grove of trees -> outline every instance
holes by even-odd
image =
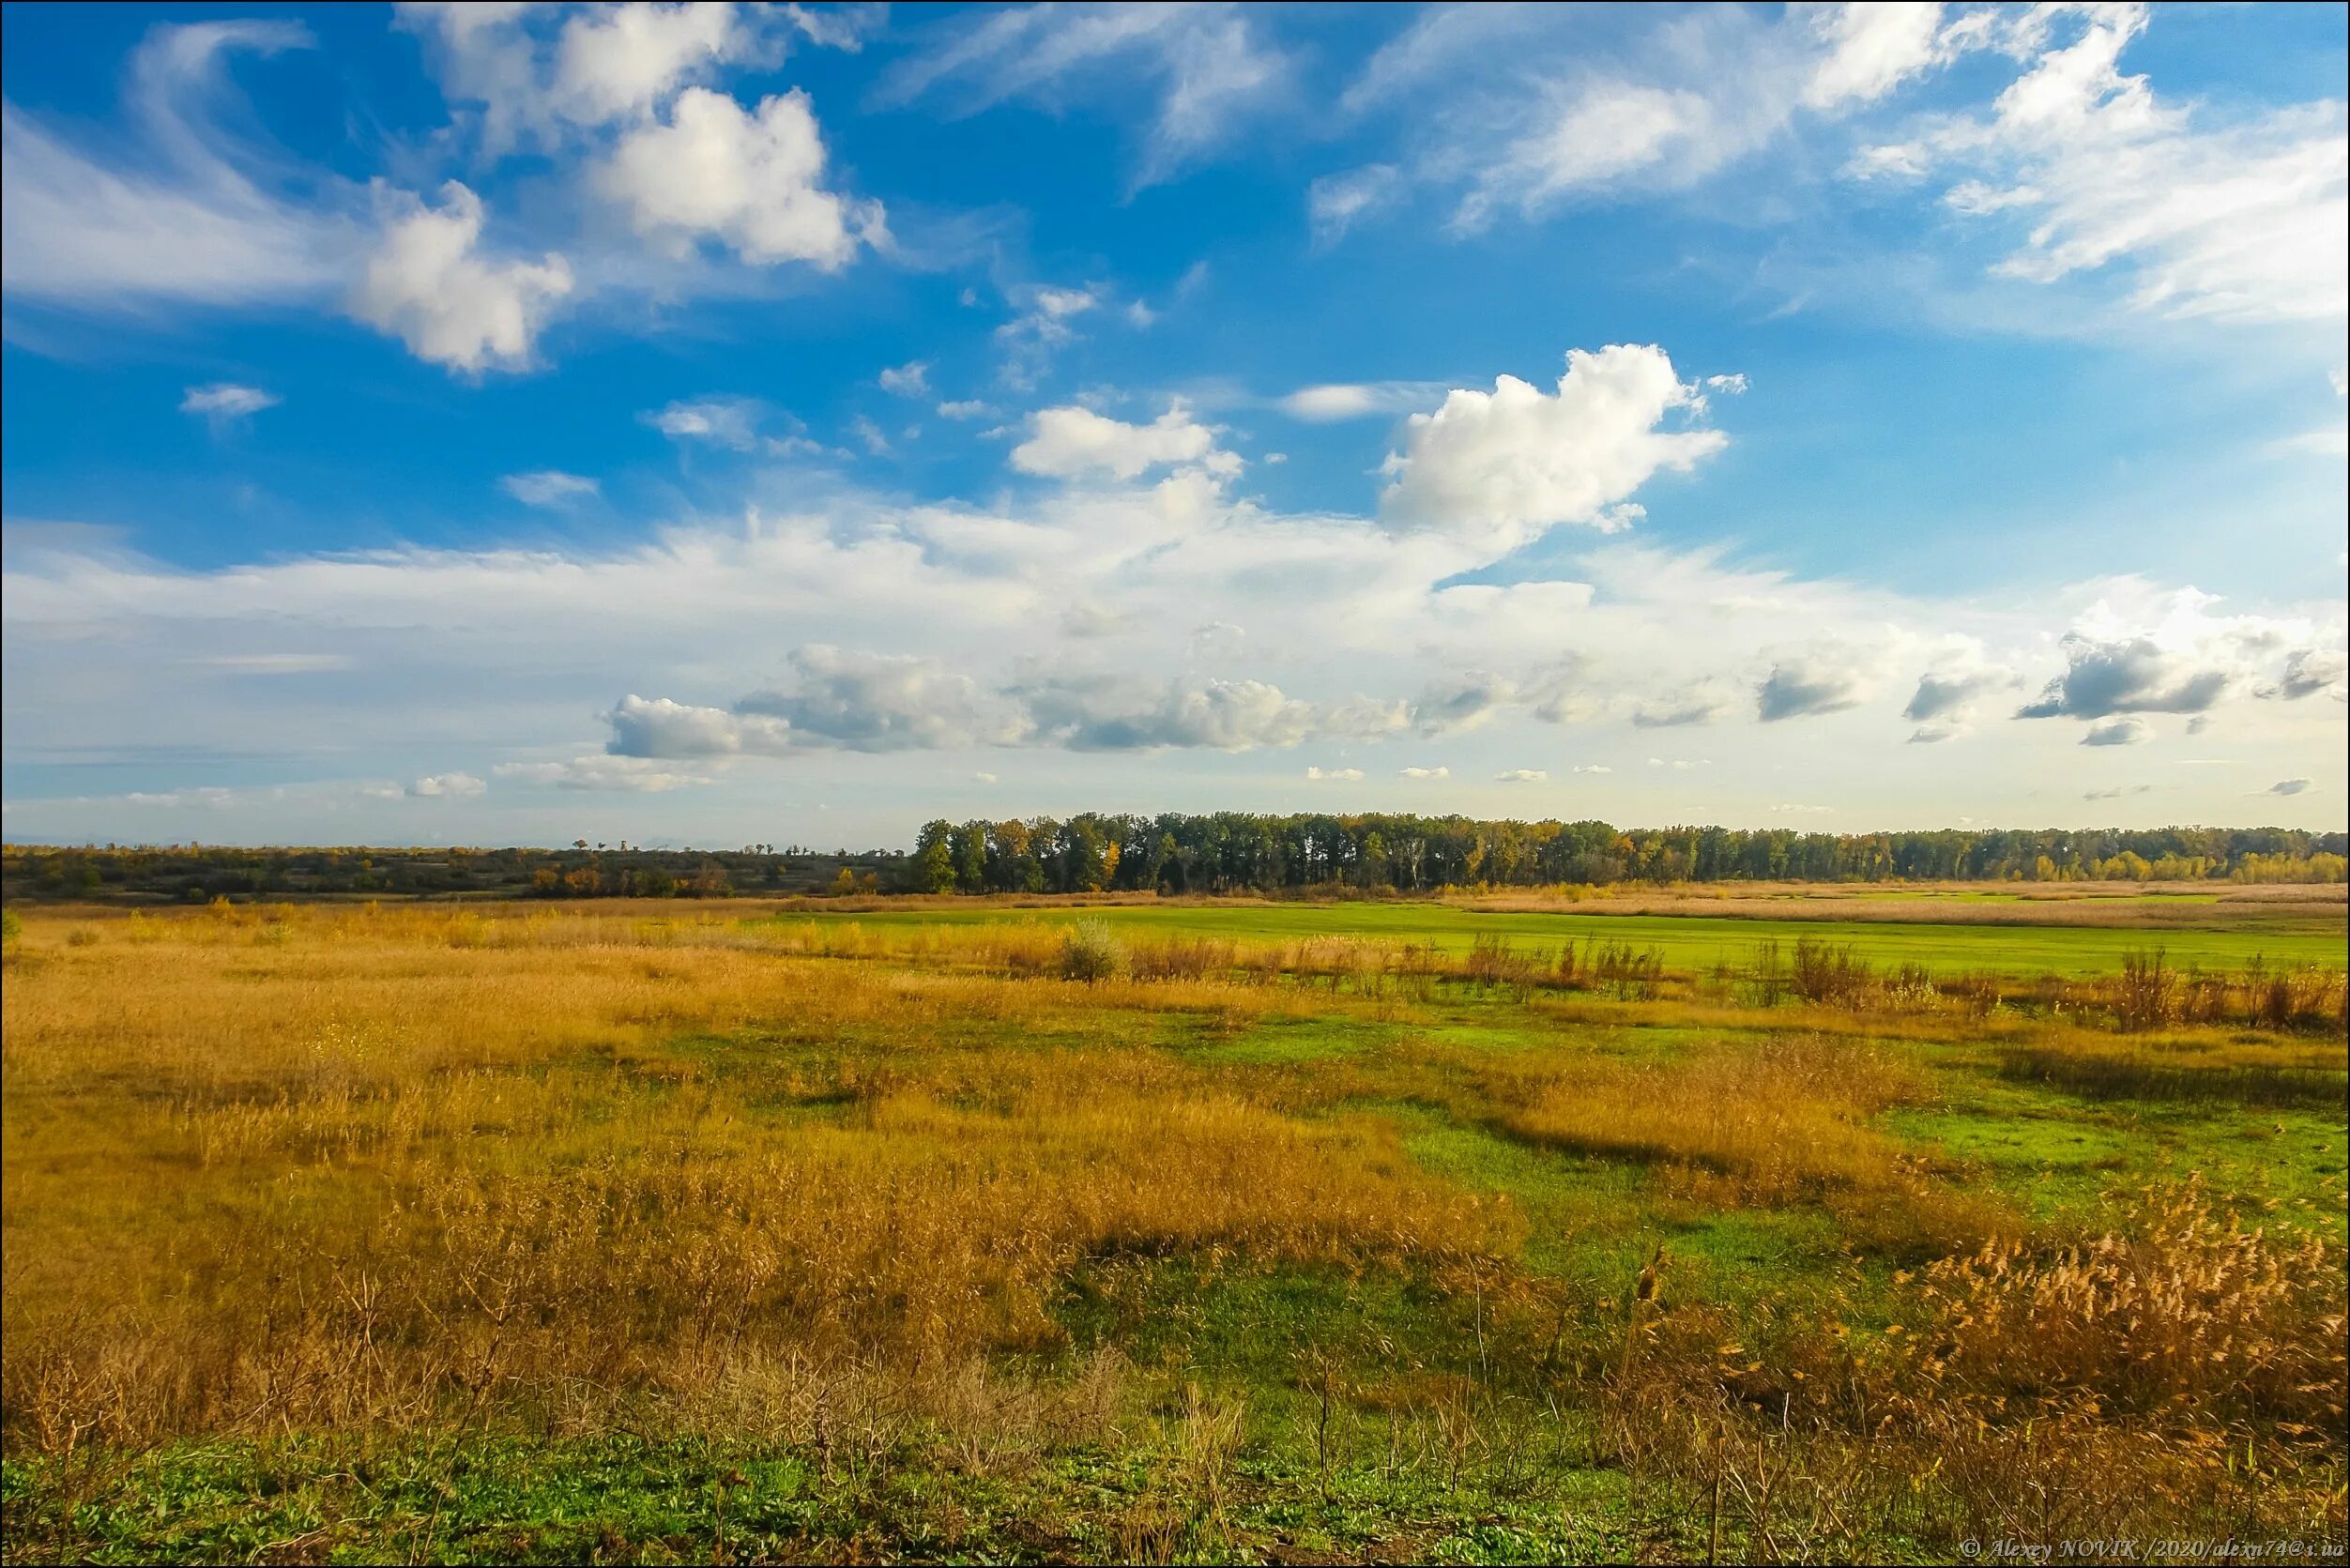
[[[1392,814],[1272,814],[1222,813],[1147,816],[1084,814],[1070,818],[927,823],[905,869],[913,891],[976,893],[1151,891],[1207,893],[1335,888],[1409,892],[1453,887],[1762,880],[1824,881],[1960,880],[2342,881],[2350,837],[2276,829],[1958,830],[1843,834],[1698,827],[1621,830],[1603,822],[1516,821]]]

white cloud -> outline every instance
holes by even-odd
[[[1948,55],[1948,46],[1942,36],[1943,7],[1938,4],[1901,3],[1898,0],[1870,0],[1819,7],[1808,17],[1813,33],[1828,47],[1803,90],[1806,106],[1822,110],[1882,99],[1902,82]]]
[[[1962,720],[1982,697],[2013,685],[2013,674],[2004,669],[1984,668],[1965,662],[1956,662],[1946,667],[1931,670],[1922,676],[1901,717],[1915,723]]]
[[[877,240],[886,233],[878,203],[850,203],[820,187],[827,156],[806,93],[796,89],[764,99],[749,114],[731,97],[695,86],[679,93],[667,124],[649,123],[629,132],[592,177],[599,192],[627,209],[636,231],[685,250],[703,237],[713,237],[755,266],[799,260],[830,272],[852,260],[861,243]]]
[[[1305,772],[1307,779],[1317,781],[1359,781],[1365,776],[1362,769],[1354,768],[1325,769],[1317,766],[1309,766]]]
[[[1545,769],[1503,769],[1495,775],[1496,782],[1508,783],[1539,783],[1548,781],[1549,775]]]
[[[2067,668],[2049,681],[2041,696],[2018,710],[2018,718],[2070,717],[2092,720],[2130,713],[2204,714],[2236,692],[2260,684],[2267,671],[2278,672],[2263,693],[2292,697],[2322,690],[2335,678],[2324,673],[2340,667],[2342,628],[2322,629],[2306,621],[2254,616],[2220,616],[2209,613],[2216,600],[2190,588],[2155,595],[2130,580],[2122,580],[2086,612],[2061,640]]]
[[[2312,647],[2295,649],[2287,657],[2281,676],[2274,684],[2261,687],[2256,693],[2262,697],[2291,701],[2320,694],[2332,696],[2338,702],[2345,699],[2345,684],[2350,682],[2350,656],[2340,648]]]
[[[598,5],[563,13],[553,8],[462,0],[435,0],[398,6],[398,24],[425,39],[427,59],[449,103],[463,106],[486,155],[495,160],[526,144],[551,152],[583,131],[646,121],[684,86],[711,80],[725,65],[774,63],[783,51],[778,21],[818,46],[856,48],[860,30],[845,13],[841,26],[798,8],[743,7],[716,0]]]
[[[1177,679],[1153,700],[1136,701],[1128,682],[1041,682],[1021,692],[1043,738],[1079,751],[1118,751],[1194,748],[1234,752],[1295,745],[1318,733],[1318,713],[1311,705],[1289,698],[1276,686],[1256,679]]]
[[[1019,388],[1032,386],[1049,361],[1054,350],[1076,340],[1075,319],[1098,308],[1103,300],[1095,289],[1049,286],[1029,286],[1014,291],[1012,297],[1018,313],[996,328],[994,337],[1006,355],[1001,374],[1007,384]]]
[[[666,698],[646,699],[631,693],[606,716],[613,732],[607,750],[616,757],[679,758],[714,757],[741,754],[784,754],[792,749],[789,722],[767,715],[743,716],[723,708],[684,705]]]
[[[1726,682],[1706,679],[1682,690],[1635,700],[1629,710],[1629,722],[1637,728],[1649,729],[1705,725],[1731,717],[1740,705],[1739,693]]]
[[[2080,744],[2094,747],[2107,747],[2141,744],[2153,739],[2153,730],[2144,721],[2132,717],[2107,719],[2091,725],[2083,735]]]
[[[511,496],[526,505],[542,508],[556,508],[576,499],[599,494],[600,486],[596,480],[556,470],[542,470],[505,476],[499,483]]]
[[[1135,179],[1138,186],[1167,178],[1227,140],[1240,123],[1285,88],[1288,59],[1258,36],[1256,15],[1247,8],[1222,3],[1193,6],[1025,7],[973,12],[966,24],[938,29],[939,41],[905,58],[883,81],[881,102],[902,106],[931,95],[944,99],[953,114],[972,114],[1017,99],[1057,109],[1076,99],[1132,103],[1136,80],[1155,84],[1158,99]]]
[[[2350,424],[2339,424],[2307,431],[2274,442],[2270,449],[2278,456],[2313,456],[2334,458],[2350,455]]]
[[[1761,722],[1772,723],[1798,717],[1828,714],[1855,707],[1869,695],[1873,684],[1856,658],[1848,652],[1822,650],[1785,658],[1776,662],[1756,688],[1757,710]]]
[[[416,778],[407,787],[405,792],[409,797],[428,799],[469,799],[483,796],[488,786],[484,781],[474,775],[459,771]]]
[[[1654,346],[1613,345],[1595,354],[1574,349],[1553,395],[1506,374],[1498,378],[1493,393],[1454,389],[1435,413],[1412,416],[1406,431],[1404,449],[1388,460],[1393,480],[1381,496],[1382,512],[1396,523],[1505,548],[1558,524],[1584,524],[1610,530],[1622,521],[1610,511],[1663,467],[1685,471],[1727,443],[1718,432],[1659,430],[1669,413],[1686,407],[1696,394],[1677,378],[1667,354]]]
[[[496,778],[526,785],[588,792],[659,793],[712,784],[711,777],[677,770],[652,759],[596,753],[559,761],[500,764],[492,770]]]
[[[766,409],[755,398],[710,397],[671,403],[661,409],[641,414],[638,419],[672,439],[705,442],[746,452],[759,445],[758,429]]]
[[[557,50],[556,77],[557,99],[566,116],[590,125],[648,114],[682,83],[746,51],[749,40],[733,4],[626,4],[572,15],[564,21]]]
[[[1402,768],[1399,771],[1401,777],[1416,780],[1435,780],[1450,778],[1449,767],[1440,766],[1433,767],[1412,766]]]
[[[1393,164],[1376,163],[1314,179],[1307,192],[1307,215],[1316,243],[1322,245],[1335,244],[1359,219],[1396,201],[1404,184],[1400,171]]]
[[[2235,321],[2338,320],[2350,299],[2350,198],[2344,194],[2350,150],[2341,102],[2324,102],[2208,125],[2197,109],[2160,100],[2145,76],[2123,74],[2119,58],[2150,20],[2143,5],[2080,8],[2070,43],[2045,46],[2063,13],[2041,8],[2007,23],[2005,42],[2030,64],[1999,96],[1989,117],[1951,121],[1864,167],[1906,174],[1936,168],[1970,171],[1946,192],[1952,209],[1980,219],[2013,214],[2026,224],[2021,244],[1996,269],[2005,276],[2043,283],[2111,268],[2127,272],[2131,307],[2162,314]]]
[[[1745,146],[1727,133],[1711,100],[1697,91],[1600,78],[1568,98],[1545,126],[1519,140],[1502,162],[1488,172],[1461,212],[1465,223],[1479,223],[1492,206],[1506,199],[1534,213],[1574,191],[1609,186],[1635,175],[1664,175],[1674,183],[1710,173]]]
[[[982,691],[970,677],[922,658],[853,652],[828,645],[812,645],[796,649],[790,657],[796,678],[790,687],[754,693],[736,704],[736,714],[745,721],[769,721],[788,730],[792,746],[874,752],[955,749],[1017,743],[1027,732],[1026,719],[1010,705]]]
[[[572,276],[562,256],[550,254],[539,263],[489,261],[476,253],[485,221],[482,202],[468,187],[452,180],[443,185],[437,209],[406,193],[387,194],[384,228],[350,301],[357,318],[400,337],[417,357],[468,373],[528,365],[535,338],[557,303],[572,290]]]
[[[1600,764],[1574,766],[1569,771],[1579,775],[1603,775],[1610,773],[1612,769],[1609,766]]]
[[[179,405],[179,411],[205,418],[216,431],[282,403],[282,397],[257,388],[228,383],[188,388]]]
[[[1184,403],[1177,402],[1150,425],[1128,424],[1077,406],[1048,407],[1030,415],[1028,438],[1010,452],[1011,464],[1024,473],[1072,480],[1097,479],[1134,480],[1152,467],[1229,459],[1215,449],[1213,431],[1196,422]]]
[[[330,296],[359,242],[355,192],[329,180],[307,201],[269,190],[277,160],[226,137],[215,124],[215,100],[227,96],[222,58],[238,51],[268,55],[311,45],[311,34],[297,22],[240,21],[156,25],[132,57],[125,108],[145,135],[118,157],[90,150],[11,104],[0,105],[0,280],[13,301],[124,310],[165,302],[245,306],[308,302]]]
[[[987,418],[994,412],[988,404],[976,400],[945,401],[937,404],[935,410],[939,417],[954,420],[968,420]]]
[[[926,398],[930,390],[927,376],[930,366],[926,360],[912,360],[904,365],[884,369],[877,377],[877,383],[882,389],[900,396],[914,398]]]
[[[1324,384],[1302,388],[1279,399],[1276,406],[1293,419],[1314,423],[1332,422],[1373,415],[1407,412],[1441,399],[1447,389],[1438,384],[1413,382],[1385,382],[1362,384]]]

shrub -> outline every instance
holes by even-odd
[[[1114,978],[1126,971],[1127,954],[1104,921],[1086,921],[1071,928],[1065,936],[1061,958],[1061,978],[1092,983]]]

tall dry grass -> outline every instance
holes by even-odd
[[[1238,1098],[1125,1038],[1124,1006],[1247,1006],[1247,989],[1206,981],[1036,982],[787,954],[730,922],[423,911],[256,910],[128,923],[92,942],[38,929],[12,960],[6,990],[8,1330],[0,1378],[8,1440],[46,1451],[190,1433],[445,1422],[484,1409],[557,1422],[626,1406],[720,1407],[788,1372],[894,1383],[902,1400],[950,1399],[997,1352],[1057,1348],[1057,1282],[1089,1257],[1210,1254],[1248,1263],[1427,1269],[1515,1247],[1503,1219],[1417,1172],[1383,1122],[1357,1118],[1306,1124]]]

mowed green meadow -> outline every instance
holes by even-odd
[[[2003,1536],[2064,1560],[2112,1535],[2304,1542],[2264,1560],[2320,1562],[2343,1531],[2345,1089],[2342,905],[2158,898],[2050,911],[2041,924],[1497,909],[1473,903],[1000,902],[255,905],[150,911],[26,910],[6,953],[3,1551],[12,1561],[1933,1561]],[[1806,994],[1774,965],[1800,941],[1827,955]]]
[[[2065,924],[2030,922],[2036,907],[2008,894],[1944,894],[1933,902],[1994,908],[2016,923],[1893,921],[1807,918],[1779,921],[1747,915],[1539,912],[1495,910],[1442,902],[1369,902],[1325,905],[1245,900],[1131,905],[1020,910],[989,900],[968,909],[928,901],[920,908],[799,913],[776,918],[865,921],[879,929],[1098,920],[1138,939],[1185,935],[1253,942],[1293,942],[1330,937],[1425,945],[1444,952],[1464,952],[1482,936],[1537,951],[1599,942],[1657,949],[1669,967],[1692,970],[1747,967],[1759,942],[1808,939],[1849,947],[1865,961],[1881,966],[1917,964],[1936,973],[2083,976],[2116,971],[2126,954],[2157,951],[2177,967],[2239,968],[2250,964],[2344,967],[2345,945],[2342,909],[2229,907],[2213,895],[2163,894],[2142,900],[2099,900],[2097,912],[2116,924]],[[2151,929],[2132,921],[2133,905],[2190,920]]]

